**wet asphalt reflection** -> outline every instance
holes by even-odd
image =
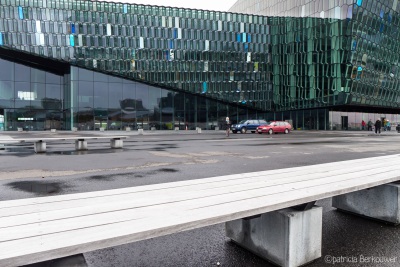
[[[260,136],[250,134],[234,135],[229,138],[215,134],[207,135],[133,137],[124,144],[124,149],[109,149],[102,143],[89,144],[89,151],[74,151],[71,144],[60,143],[50,145],[48,151],[42,155],[35,154],[31,146],[0,148],[0,200],[14,199],[75,193],[203,178],[231,174],[299,166],[400,153],[400,135],[392,135],[375,136],[367,133],[295,133],[287,135]],[[84,253],[87,263],[92,267],[127,266],[245,266],[275,266],[267,261],[243,249],[225,237],[224,223],[96,251]],[[400,229],[395,226],[337,211],[331,207],[331,199],[323,199],[316,203],[324,208],[323,220],[322,257],[306,266],[312,267],[329,266],[400,266]],[[360,262],[360,259],[373,256],[398,257],[394,263]],[[333,264],[326,261],[326,257],[343,257],[347,259],[356,258],[358,262],[345,262]]]

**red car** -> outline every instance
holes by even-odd
[[[282,121],[273,121],[271,122],[270,122],[266,125],[262,125],[258,127],[257,127],[256,131],[260,134],[265,133],[271,134],[276,133],[283,133],[287,134],[291,131],[292,127],[288,122]]]

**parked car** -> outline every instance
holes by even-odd
[[[259,134],[266,133],[270,134],[277,133],[283,133],[288,134],[292,129],[292,127],[290,123],[283,121],[272,121],[268,124],[259,126],[258,128],[257,126],[257,131]]]
[[[240,133],[245,133],[248,131],[252,131],[250,132],[255,133],[258,126],[259,127],[260,125],[264,125],[268,123],[264,120],[243,120],[238,123],[231,126],[231,129],[233,133],[242,132]]]

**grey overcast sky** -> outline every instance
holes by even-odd
[[[186,8],[199,9],[221,11],[227,11],[237,0],[104,0],[107,1],[126,3],[131,3],[151,5],[165,6],[176,7],[182,7]]]

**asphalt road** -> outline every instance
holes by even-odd
[[[69,141],[47,143],[48,151],[44,154],[35,154],[30,144],[0,146],[0,201],[5,200],[93,191],[142,185],[203,178],[222,175],[291,167],[400,153],[400,135],[395,132],[385,132],[378,136],[368,132],[301,132],[295,131],[288,135],[233,134],[227,139],[224,132],[206,131],[200,134],[189,131],[178,132],[147,132],[143,135],[128,133],[129,137],[124,143],[124,149],[109,149],[108,140],[89,141],[89,150],[84,152],[75,152],[73,143]],[[237,246],[226,238],[223,223],[213,226],[96,251],[83,254],[90,267],[123,266],[218,266],[275,266]],[[330,207],[330,199],[317,201],[317,205],[324,206],[323,227],[322,258],[306,266],[332,266],[331,259],[338,261],[334,266],[400,266],[400,228],[339,212]],[[79,133],[44,133],[37,132],[25,133],[2,132],[0,139],[24,137],[74,135]],[[121,134],[120,132],[85,132],[78,135],[102,135]],[[372,262],[373,258],[367,257],[384,257],[392,259],[392,262]],[[382,164],[382,175],[386,167]]]

